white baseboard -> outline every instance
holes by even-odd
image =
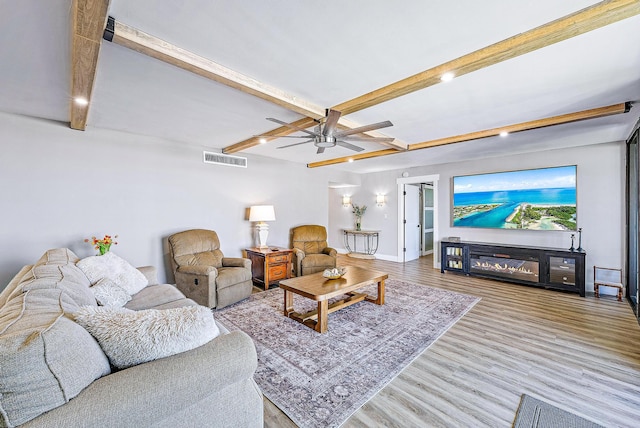
[[[397,256],[393,256],[380,254],[375,254],[376,259],[384,260],[386,261],[401,262],[399,261]]]

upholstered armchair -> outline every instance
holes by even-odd
[[[220,249],[219,237],[215,231],[195,229],[174,234],[168,237],[171,263],[175,278],[177,288],[185,295],[201,305],[218,309],[241,300],[250,296],[252,289],[251,261],[243,258],[233,258],[225,257]]]
[[[296,227],[292,229],[292,244],[294,252],[294,272],[296,276],[301,276],[323,271],[328,268],[332,268],[336,267],[337,250],[328,247],[326,227],[317,225],[305,225]]]

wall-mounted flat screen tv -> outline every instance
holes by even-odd
[[[577,230],[576,180],[577,166],[566,166],[493,173],[476,175],[458,176],[453,177],[453,192],[452,225],[456,227],[543,230]]]

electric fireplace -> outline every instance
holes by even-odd
[[[474,242],[465,242],[458,239],[446,239],[441,240],[441,272],[449,271],[455,273],[499,280],[520,284],[574,292],[585,297],[585,261],[586,253],[582,251],[574,251],[563,249]]]
[[[501,277],[513,280],[519,280],[536,283],[539,282],[540,264],[536,257],[519,257],[513,258],[508,255],[494,255],[472,254],[470,255],[470,272],[478,274],[485,274],[489,273],[492,277]]]

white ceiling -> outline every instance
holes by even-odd
[[[405,0],[397,3],[383,0],[268,1],[198,0],[179,2],[112,0],[108,14],[121,22],[318,105],[330,107],[597,3],[585,0],[556,1],[470,0],[444,1]],[[409,144],[640,99],[640,15],[533,52],[349,115],[350,120],[362,124],[391,120],[395,126],[380,131]],[[103,40],[87,126],[155,136],[217,150],[278,127],[264,118],[273,117],[289,122],[302,117],[294,112]],[[65,122],[69,121],[70,77],[71,0],[0,0],[0,20],[3,34],[0,40],[0,110]],[[630,113],[513,134],[505,138],[491,138],[331,166],[353,172],[368,172],[562,147],[625,140],[640,114],[639,104]],[[318,156],[312,143],[281,150],[274,149],[296,140],[280,139],[242,152],[306,163],[350,155],[352,151],[337,146]],[[371,151],[386,148],[373,143],[356,143]]]

